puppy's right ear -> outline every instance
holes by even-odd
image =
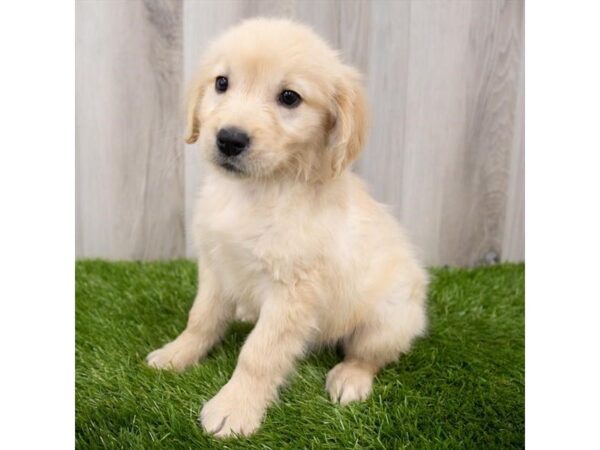
[[[186,126],[185,140],[187,144],[192,144],[196,142],[198,138],[200,129],[200,124],[197,111],[198,106],[204,92],[204,89],[200,79],[197,79],[194,83],[187,97]]]
[[[332,156],[332,167],[334,175],[338,175],[358,157],[366,139],[368,118],[367,105],[359,74],[355,69],[345,66],[345,72],[339,81],[336,88],[330,120],[333,124],[329,137],[329,145]]]

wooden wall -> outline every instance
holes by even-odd
[[[203,175],[196,147],[183,145],[183,93],[208,42],[222,30],[246,17],[258,15],[294,17],[312,26],[332,44],[342,50],[343,58],[363,71],[373,119],[367,149],[354,167],[368,182],[376,199],[389,204],[414,239],[427,264],[472,265],[487,261],[524,260],[524,39],[523,2],[519,0],[321,0],[114,0],[81,0],[76,3],[76,161],[77,165],[76,242],[77,258],[100,257],[115,259],[154,259],[193,256],[189,230],[194,195]]]

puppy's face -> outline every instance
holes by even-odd
[[[339,173],[359,154],[366,131],[366,116],[364,100],[357,73],[352,69],[343,65],[332,50],[308,28],[286,20],[254,19],[230,30],[211,46],[206,55],[189,97],[187,143],[198,141],[206,158],[220,170],[233,176],[253,178],[269,178],[287,176],[306,179],[323,179]]]

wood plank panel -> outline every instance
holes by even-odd
[[[136,0],[110,2],[91,0],[76,2],[76,162],[77,168],[76,225],[77,257],[101,257],[115,259],[147,259],[181,257],[184,247],[184,228],[183,166],[181,132],[182,117],[179,99],[182,82],[182,4],[177,0],[142,1]]]
[[[370,133],[365,150],[355,166],[355,170],[366,180],[371,189],[372,195],[379,201],[389,205],[391,211],[399,218],[404,195],[402,173],[406,127],[407,101],[410,16],[411,2],[392,2],[388,4],[368,3],[369,8],[366,12],[356,8],[353,23],[360,23],[362,17],[369,17],[369,28],[361,27],[357,24],[355,33],[350,33],[343,40],[344,52],[349,60],[363,72],[370,108]]]
[[[424,2],[411,2],[411,22],[406,134],[404,150],[402,201],[399,214],[421,248],[428,263],[470,265],[483,261],[500,259],[507,202],[509,160],[516,130],[516,110],[522,49],[522,3],[517,1],[471,2]]]
[[[524,48],[521,49],[520,76],[518,87],[518,96],[515,114],[515,125],[514,140],[511,147],[509,176],[506,209],[501,258],[505,261],[525,261],[525,255],[525,91]],[[521,23],[520,37],[524,37],[524,24]]]

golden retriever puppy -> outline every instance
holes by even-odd
[[[194,234],[199,254],[199,291],[190,312],[186,329],[174,341],[147,355],[149,366],[182,370],[198,361],[221,339],[229,322],[236,317],[257,322],[244,344],[231,379],[201,410],[200,421],[206,431],[219,437],[249,435],[257,430],[267,409],[299,358],[314,345],[340,343],[346,357],[327,374],[326,388],[333,401],[345,404],[368,397],[375,374],[385,365],[396,360],[426,328],[426,273],[414,255],[400,227],[386,210],[368,195],[362,182],[348,168],[363,147],[367,126],[366,104],[358,73],[346,65],[311,29],[286,19],[251,19],[228,31],[209,47],[192,88],[187,115],[187,143],[199,142],[208,167],[195,213]]]

